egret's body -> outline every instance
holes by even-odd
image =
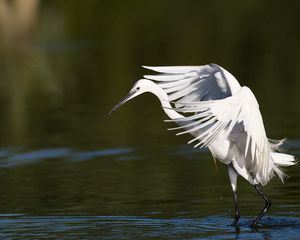
[[[165,121],[174,121],[180,126],[169,130],[183,130],[176,135],[191,133],[194,138],[188,143],[196,143],[194,147],[208,147],[213,156],[228,166],[229,177],[234,194],[234,199],[236,211],[233,224],[235,226],[240,216],[237,199],[237,176],[240,175],[248,181],[266,201],[265,207],[251,225],[256,225],[271,205],[271,201],[258,188],[258,184],[265,185],[276,173],[282,181],[285,176],[279,166],[287,166],[295,164],[294,157],[290,155],[276,152],[283,141],[269,141],[266,135],[263,122],[256,99],[251,90],[246,87],[241,87],[237,80],[226,70],[215,64],[211,64],[203,66],[165,67],[144,67],[162,74],[155,75],[146,75],[144,79],[138,81],[133,87],[127,96],[111,111],[113,111],[127,101],[145,92],[150,92],[157,96],[161,103],[163,109],[170,119]]]

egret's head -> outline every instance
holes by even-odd
[[[109,112],[109,114],[116,110],[120,107],[126,102],[143,93],[151,91],[152,87],[156,84],[152,82],[152,81],[144,79],[142,79],[137,81],[127,95]]]

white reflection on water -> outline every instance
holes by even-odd
[[[62,158],[77,161],[81,161],[88,160],[99,157],[111,157],[118,156],[114,159],[119,160],[134,160],[141,159],[144,157],[136,155],[137,149],[128,147],[118,148],[98,149],[86,151],[80,151],[68,148],[52,148],[42,149],[31,151],[26,152],[21,149],[15,148],[0,149],[0,168],[5,168],[29,164],[33,164],[46,159],[53,159]],[[170,154],[181,156],[184,156],[191,159],[199,158],[199,154],[206,154],[209,152],[205,149],[195,149],[187,145],[180,145],[173,149],[171,149]],[[284,148],[294,155],[299,155],[300,147],[300,139],[293,139],[295,140],[290,140],[285,144]]]
[[[16,149],[15,150],[11,149],[4,149],[0,150],[0,168],[6,168],[18,166],[23,165],[32,164],[48,159],[63,159],[61,158],[79,161],[87,160],[92,159],[97,157],[116,156],[120,156],[124,157],[133,152],[133,148],[116,148],[97,150],[84,151],[80,152],[76,151],[72,149],[64,148],[50,148],[48,149],[42,149],[33,151],[25,152],[21,152]]]

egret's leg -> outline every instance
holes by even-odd
[[[263,209],[262,209],[260,213],[256,218],[251,225],[252,227],[258,225],[258,223],[266,212],[268,211],[271,206],[272,203],[270,199],[262,192],[258,186],[259,185],[253,185],[253,186],[260,195],[261,196],[262,196],[265,201],[265,205]]]
[[[229,165],[228,168],[228,172],[234,197],[235,212],[234,219],[232,225],[232,226],[236,226],[237,223],[240,217],[240,213],[238,205],[237,187],[237,179],[238,175],[236,171],[235,170],[232,165]]]

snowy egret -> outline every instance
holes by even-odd
[[[235,213],[232,225],[235,227],[240,217],[237,192],[237,178],[239,174],[252,185],[265,201],[265,205],[250,226],[256,226],[271,206],[271,200],[260,190],[259,185],[265,186],[275,174],[283,181],[285,176],[281,168],[295,164],[294,156],[282,153],[278,151],[284,140],[272,140],[267,138],[262,118],[256,98],[248,87],[241,86],[233,75],[223,68],[215,64],[209,64],[202,66],[193,66],[143,67],[159,73],[155,75],[145,75],[143,79],[136,82],[126,97],[112,109],[110,113],[114,111],[127,101],[145,92],[150,92],[157,96],[165,112],[170,119],[164,121],[175,122],[178,126],[167,130],[181,130],[177,135],[190,133],[194,138],[187,143],[196,143],[194,147],[208,147],[213,157],[228,165],[228,172],[234,198]]]

